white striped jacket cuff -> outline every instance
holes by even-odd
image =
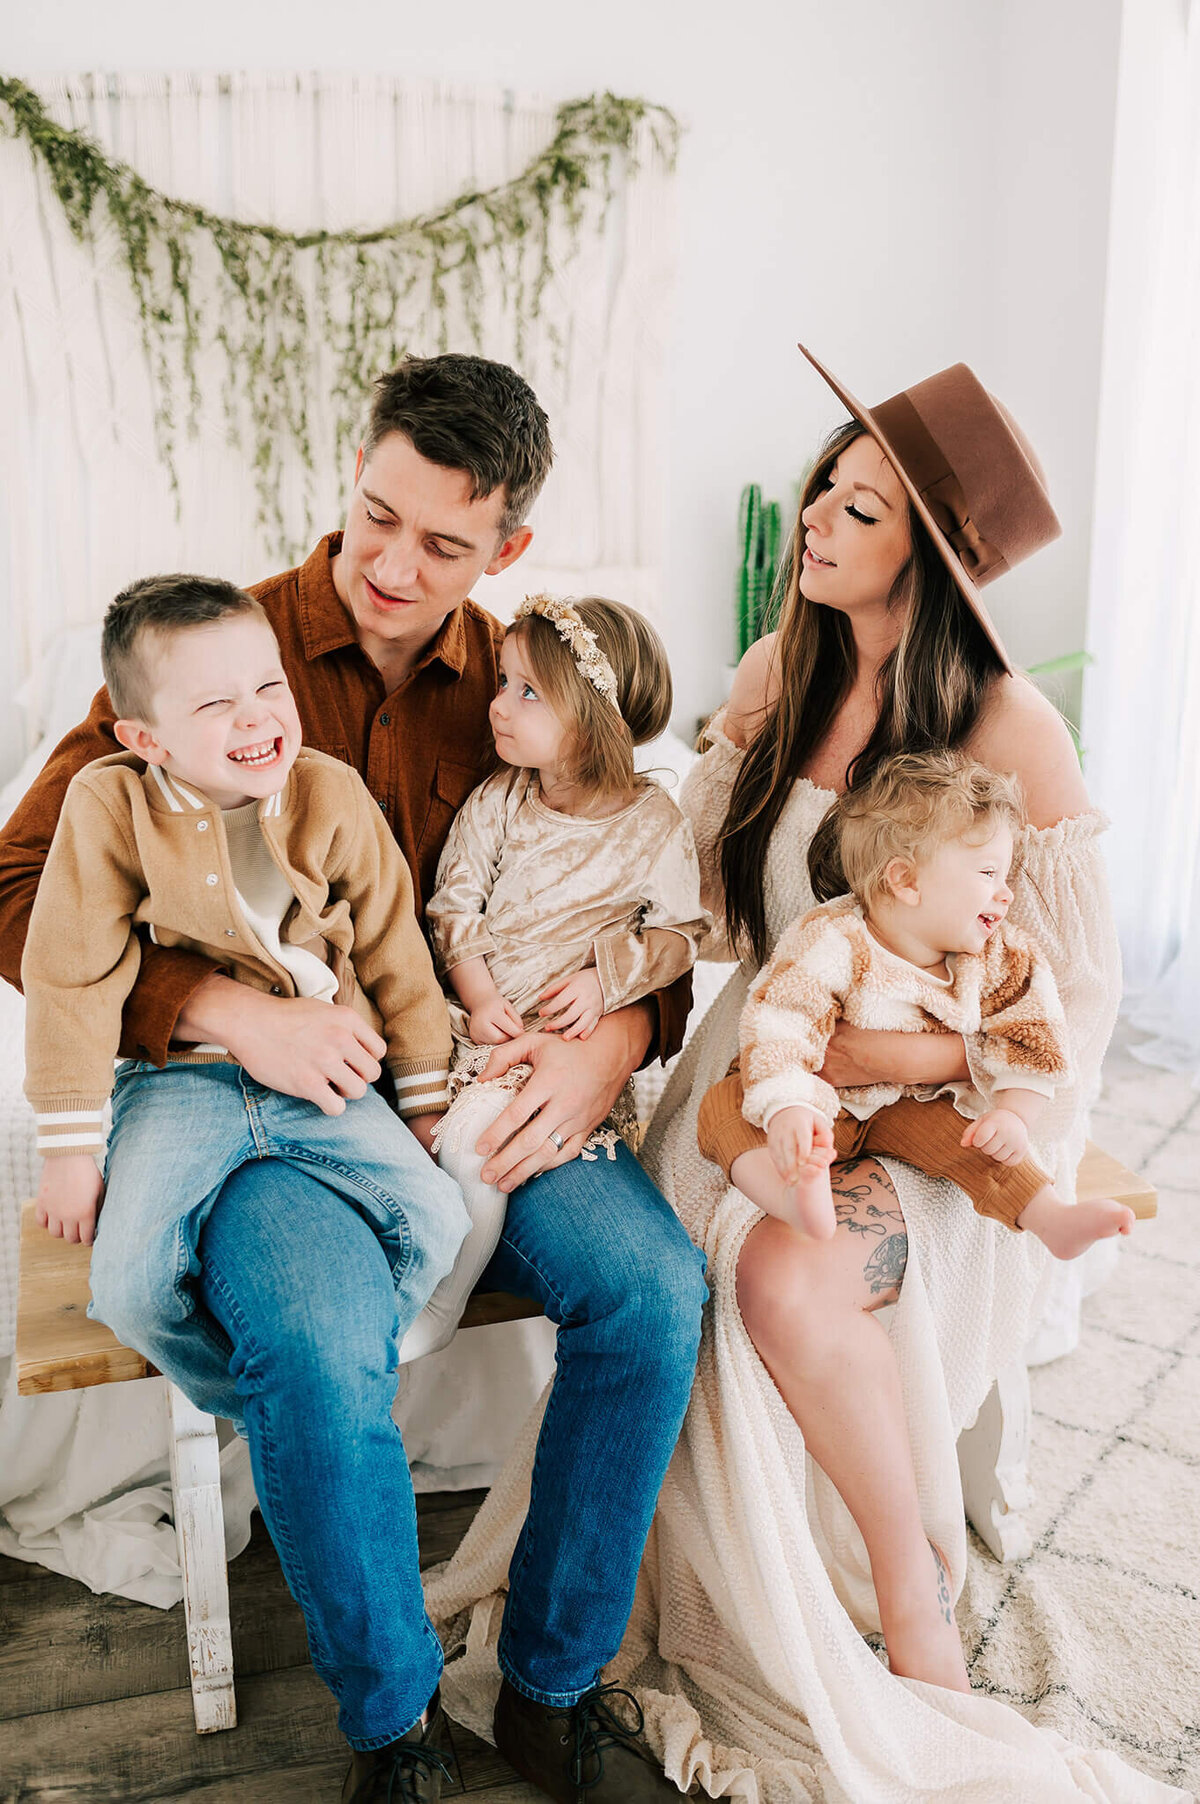
[[[425,1113],[444,1113],[449,1106],[448,1067],[444,1066],[416,1071],[409,1066],[391,1067],[397,1098],[397,1110],[401,1119]]]
[[[88,1105],[78,1108],[35,1110],[38,1153],[44,1157],[102,1153],[106,1140],[103,1106]]]

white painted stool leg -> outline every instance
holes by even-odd
[[[214,1418],[193,1405],[177,1386],[167,1384],[167,1400],[174,1517],[181,1570],[192,1694],[197,1733],[206,1733],[236,1727],[231,1632],[218,1447]]]
[[[959,1437],[957,1449],[966,1515],[974,1529],[1000,1562],[1024,1558],[1032,1549],[1032,1533],[1020,1513],[1032,1505],[1034,1496],[1027,1472],[1031,1426],[1028,1370],[1023,1361],[1016,1361],[1002,1369],[975,1420]]]

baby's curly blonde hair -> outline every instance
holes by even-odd
[[[1017,777],[996,771],[955,751],[899,754],[881,764],[867,783],[838,797],[824,818],[835,826],[846,884],[864,909],[888,890],[885,874],[890,863],[898,857],[913,867],[949,841],[964,839],[983,843],[1001,822],[1010,827],[1015,841],[1024,822],[1023,798]]]

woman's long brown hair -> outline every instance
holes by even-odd
[[[800,592],[803,512],[826,485],[833,464],[863,428],[849,422],[827,439],[804,485],[784,573],[785,595],[774,651],[780,691],[753,738],[734,785],[719,848],[730,942],[748,948],[760,965],[770,956],[763,887],[769,843],[793,786],[822,745],[854,681],[856,648],[848,617],[831,607],[814,604]],[[959,591],[916,512],[910,507],[911,555],[896,583],[889,605],[906,610],[899,643],[881,665],[877,686],[879,713],[873,732],[846,770],[846,787],[858,788],[885,759],[899,753],[961,746],[976,724],[988,687],[1004,666]],[[844,892],[834,823],[822,822],[809,846],[808,863],[814,895],[821,901]]]

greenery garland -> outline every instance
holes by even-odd
[[[176,456],[181,413],[194,436],[201,405],[200,362],[214,347],[223,359],[223,404],[230,440],[250,456],[261,523],[290,556],[282,502],[283,447],[295,448],[308,479],[316,473],[308,402],[318,346],[332,353],[336,456],[345,463],[358,444],[370,380],[399,361],[409,343],[424,352],[446,348],[452,312],[480,349],[484,295],[492,281],[515,318],[515,357],[520,361],[553,271],[552,236],[556,223],[566,227],[569,255],[577,249],[589,190],[602,202],[601,224],[614,191],[616,163],[632,171],[634,134],[648,120],[658,152],[673,166],[679,125],[666,108],[604,92],[559,106],[552,140],[512,182],[465,194],[437,211],[365,231],[297,233],[220,216],[157,191],[126,164],[110,160],[86,134],[54,122],[37,93],[18,80],[0,76],[0,126],[24,141],[45,171],[76,239],[92,238],[94,209],[101,201],[120,240],[154,384],[158,444],[179,502]],[[562,342],[548,321],[552,343]]]

